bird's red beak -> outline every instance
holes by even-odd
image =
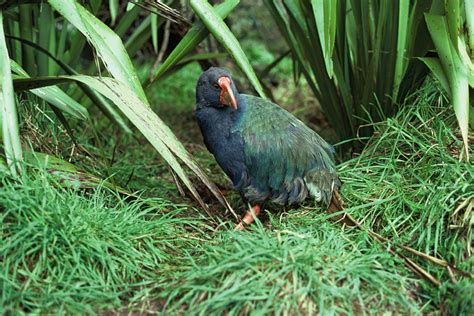
[[[226,77],[227,76],[223,76],[218,79],[218,86],[219,84],[221,90],[220,94],[220,98],[219,102],[224,105],[231,105],[236,111],[237,109],[237,102],[235,96],[232,91],[230,78]]]

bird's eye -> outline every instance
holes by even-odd
[[[217,89],[219,89],[220,88],[218,84],[216,83],[214,83],[213,86]]]

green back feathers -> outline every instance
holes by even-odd
[[[333,149],[320,136],[291,114],[277,105],[261,98],[247,95],[240,95],[246,104],[246,110],[235,130],[241,133],[244,143],[245,159],[249,174],[252,178],[255,189],[265,190],[269,189],[274,191],[283,188],[290,194],[286,197],[278,196],[273,198],[289,199],[294,202],[308,193],[327,203],[331,196],[334,185],[339,185],[335,171],[333,160]]]

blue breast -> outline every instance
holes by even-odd
[[[239,110],[236,111],[229,107],[220,108],[205,106],[197,108],[196,113],[197,121],[202,133],[206,147],[214,156],[218,164],[229,177],[233,183],[235,188],[239,190],[247,176],[247,170],[245,165],[244,148],[243,140],[239,132],[232,132],[232,128],[239,120],[245,110],[245,105],[239,101]]]

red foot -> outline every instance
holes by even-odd
[[[261,207],[257,204],[250,209],[249,209],[240,223],[236,225],[235,230],[239,230],[240,231],[245,229],[245,225],[249,225],[254,222],[255,218],[257,218],[259,214],[261,211]]]

